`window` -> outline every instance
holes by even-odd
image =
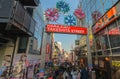
[[[19,41],[18,53],[25,53],[27,48],[28,38],[26,37],[21,37]]]
[[[120,18],[116,21],[118,21],[118,25],[120,25]]]
[[[95,40],[96,44],[96,48],[97,50],[101,50],[100,36],[98,35],[96,35]]]
[[[108,32],[110,40],[111,46],[112,48],[117,47],[119,47],[120,45],[120,27],[115,27],[118,26],[114,23],[108,27]]]
[[[31,16],[33,15],[33,8],[31,8],[27,7],[26,9]]]
[[[97,34],[95,35],[95,39],[96,47],[97,51],[101,51],[102,52],[97,54],[99,55],[103,55],[101,54],[107,55],[111,53],[106,50],[109,50],[110,46],[109,47],[108,34],[106,27],[105,29],[104,29]]]

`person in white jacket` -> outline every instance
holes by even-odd
[[[77,71],[75,69],[71,71],[72,77],[72,79],[77,79]]]
[[[69,75],[67,71],[64,71],[63,76],[64,79],[68,79],[69,77]]]

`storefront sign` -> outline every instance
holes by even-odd
[[[119,27],[114,29],[113,29],[108,32],[109,35],[120,35],[120,31]]]
[[[62,25],[56,24],[48,24],[46,27],[46,32],[50,32],[61,33],[74,34],[85,34],[86,36],[87,32],[87,28],[83,27],[69,26]]]
[[[111,18],[116,15],[117,11],[116,13],[116,7],[114,7],[112,8],[101,18],[96,22],[92,30],[94,34],[95,33],[98,32],[98,31],[107,26],[108,22],[109,24],[110,22],[111,21],[116,18]]]
[[[120,67],[120,61],[112,61],[112,66],[119,67]]]

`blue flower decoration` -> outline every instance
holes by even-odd
[[[68,4],[63,1],[59,1],[58,3],[57,1],[56,7],[57,9],[65,14],[65,13],[69,12],[70,9],[69,4]]]
[[[66,25],[76,25],[76,20],[74,16],[70,15],[69,15],[65,17],[64,16],[64,21]]]

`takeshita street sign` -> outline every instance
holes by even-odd
[[[56,24],[48,24],[46,27],[46,32],[51,33],[49,32],[54,33],[59,33],[72,34],[77,34],[86,35],[87,33],[87,28],[83,27],[78,27],[80,26],[76,27],[78,26],[69,26]]]

